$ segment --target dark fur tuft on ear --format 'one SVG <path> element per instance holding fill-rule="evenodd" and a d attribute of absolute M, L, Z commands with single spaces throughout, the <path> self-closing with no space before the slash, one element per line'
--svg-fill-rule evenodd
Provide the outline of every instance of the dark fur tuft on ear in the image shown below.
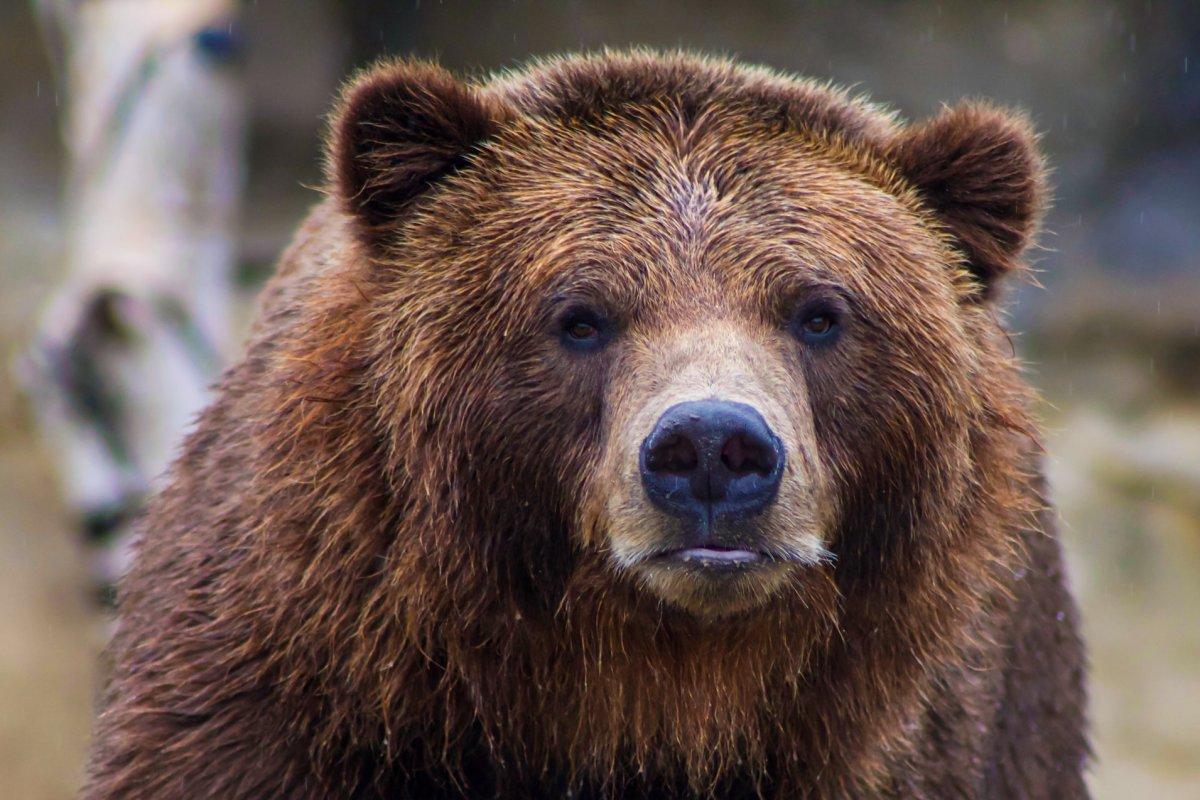
<path fill-rule="evenodd" d="M 400 214 L 431 184 L 462 166 L 476 145 L 496 131 L 497 119 L 489 105 L 473 88 L 459 81 L 443 68 L 423 62 L 399 61 L 373 66 L 349 83 L 334 114 L 328 151 L 328 180 L 344 208 L 359 222 L 360 230 L 371 245 L 381 242 L 388 236 Z"/>
<path fill-rule="evenodd" d="M 1037 230 L 1045 200 L 1045 170 L 1032 126 L 1024 114 L 977 103 L 968 103 L 946 110 L 929 120 L 901 131 L 892 143 L 889 154 L 893 164 L 915 188 L 961 246 L 970 272 L 980 284 L 983 299 L 993 298 L 999 277 L 1020 267 L 1020 255 Z"/>

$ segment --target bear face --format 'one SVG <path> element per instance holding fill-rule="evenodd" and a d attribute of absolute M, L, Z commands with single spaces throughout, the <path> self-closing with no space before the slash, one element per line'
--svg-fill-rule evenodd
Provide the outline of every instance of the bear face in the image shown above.
<path fill-rule="evenodd" d="M 635 58 L 599 67 L 590 84 L 538 97 L 518 79 L 470 88 L 433 67 L 403 64 L 369 74 L 349 90 L 333 129 L 332 179 L 382 283 L 371 361 L 398 451 L 417 454 L 427 494 L 474 518 L 463 523 L 551 596 L 562 587 L 534 577 L 583 559 L 606 567 L 613 581 L 703 618 L 724 618 L 784 595 L 827 593 L 825 576 L 838 556 L 876 546 L 855 514 L 942 519 L 969 490 L 971 430 L 983 427 L 990 378 L 982 377 L 980 353 L 993 346 L 980 313 L 998 275 L 1008 270 L 1035 222 L 1039 166 L 1022 120 L 977 106 L 957 110 L 921 129 L 898 129 L 888 116 L 831 91 L 752 74 L 723 74 L 711 85 L 638 85 Z M 788 104 L 822 107 L 798 125 Z M 623 67 L 627 86 L 602 71 Z"/>

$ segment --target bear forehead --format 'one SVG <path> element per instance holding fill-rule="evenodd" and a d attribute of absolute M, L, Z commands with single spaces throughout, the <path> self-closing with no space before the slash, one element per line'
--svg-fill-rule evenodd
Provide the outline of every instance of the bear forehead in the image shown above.
<path fill-rule="evenodd" d="M 686 118 L 670 100 L 622 107 L 585 123 L 569 118 L 512 120 L 477 156 L 474 166 L 442 196 L 427 233 L 491 255 L 494 263 L 522 264 L 525 277 L 538 285 L 558 281 L 575 265 L 604 265 L 590 278 L 620 278 L 623 273 L 670 270 L 721 272 L 735 280 L 760 281 L 766 269 L 781 273 L 798 269 L 841 282 L 858 278 L 867 292 L 878 289 L 885 273 L 920 269 L 939 279 L 952 255 L 914 196 L 877 162 L 848 147 L 752 117 L 702 109 Z M 446 226 L 455 212 L 462 225 Z M 467 203 L 460 192 L 475 195 Z"/>
<path fill-rule="evenodd" d="M 494 78 L 478 88 L 507 112 L 499 133 L 485 145 L 459 189 L 474 189 L 474 201 L 461 206 L 464 224 L 487 242 L 540 241 L 550 250 L 594 248 L 610 253 L 624 246 L 661 249 L 703 243 L 777 250 L 777 256 L 820 254 L 849 263 L 870 260 L 948 260 L 943 239 L 917 197 L 881 156 L 898 127 L 892 113 L 830 86 L 730 62 L 682 53 L 666 54 L 635 51 L 543 60 L 526 69 Z M 455 214 L 441 203 L 441 229 Z"/>

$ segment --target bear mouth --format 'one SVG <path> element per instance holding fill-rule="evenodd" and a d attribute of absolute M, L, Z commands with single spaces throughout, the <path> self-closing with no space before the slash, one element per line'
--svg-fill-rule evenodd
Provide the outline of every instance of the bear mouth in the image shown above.
<path fill-rule="evenodd" d="M 715 544 L 705 544 L 670 550 L 657 555 L 654 560 L 658 562 L 689 568 L 720 572 L 746 570 L 775 560 L 764 552 L 740 547 Z"/>

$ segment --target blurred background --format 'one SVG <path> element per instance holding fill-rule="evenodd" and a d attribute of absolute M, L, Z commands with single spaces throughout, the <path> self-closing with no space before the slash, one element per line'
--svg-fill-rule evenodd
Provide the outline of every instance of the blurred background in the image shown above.
<path fill-rule="evenodd" d="M 963 96 L 984 96 L 1031 111 L 1054 169 L 1055 202 L 1034 260 L 1038 282 L 1015 287 L 1007 304 L 1015 342 L 1043 396 L 1049 468 L 1091 653 L 1096 764 L 1091 779 L 1097 798 L 1200 798 L 1200 2 L 915 3 L 739 2 L 310 2 L 206 0 L 4 0 L 0 5 L 0 370 L 0 797 L 70 798 L 79 780 L 109 620 L 110 579 L 122 569 L 124 528 L 221 364 L 236 356 L 253 296 L 294 228 L 319 195 L 323 115 L 347 73 L 383 54 L 417 54 L 471 75 L 512 66 L 533 54 L 633 44 L 700 49 L 851 85 L 916 120 Z"/>

